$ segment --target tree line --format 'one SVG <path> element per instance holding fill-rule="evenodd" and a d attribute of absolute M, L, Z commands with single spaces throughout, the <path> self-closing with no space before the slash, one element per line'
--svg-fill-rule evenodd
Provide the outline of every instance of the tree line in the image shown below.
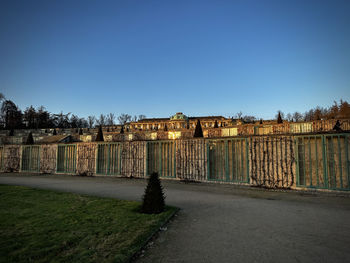
<path fill-rule="evenodd" d="M 350 105 L 347 101 L 340 99 L 340 102 L 334 101 L 330 107 L 322 107 L 318 106 L 307 111 L 303 113 L 296 111 L 293 113 L 288 113 L 286 114 L 280 110 L 278 110 L 275 116 L 276 121 L 280 115 L 281 119 L 291 122 L 308 121 L 324 120 L 331 119 L 350 119 Z M 238 119 L 241 119 L 245 122 L 250 123 L 260 120 L 254 116 L 247 115 L 243 115 L 241 111 L 234 116 Z"/>
<path fill-rule="evenodd" d="M 123 125 L 128 122 L 135 121 L 146 118 L 145 115 L 132 116 L 128 114 L 123 113 L 117 116 L 113 113 L 106 114 L 101 114 L 97 117 L 91 115 L 86 118 L 83 118 L 71 113 L 52 113 L 48 112 L 44 106 L 40 106 L 36 110 L 33 106 L 27 107 L 23 112 L 12 100 L 6 99 L 4 95 L 0 93 L 1 110 L 0 115 L 0 126 L 4 129 L 21 129 L 26 128 L 30 129 L 47 128 L 93 128 L 96 126 L 112 126 L 116 124 L 116 120 Z"/>
<path fill-rule="evenodd" d="M 33 106 L 27 107 L 23 112 L 12 100 L 6 99 L 4 95 L 0 93 L 1 112 L 0 113 L 0 127 L 4 129 L 18 129 L 27 128 L 31 129 L 44 128 L 93 128 L 97 126 L 112 126 L 118 123 L 122 125 L 128 122 L 141 120 L 147 117 L 144 115 L 133 116 L 123 113 L 117 116 L 113 113 L 106 114 L 101 114 L 97 117 L 91 115 L 86 118 L 82 118 L 72 113 L 52 113 L 48 112 L 44 106 L 40 106 L 36 110 Z M 297 112 L 284 114 L 282 111 L 278 111 L 275 117 L 277 121 L 279 115 L 283 119 L 291 122 L 320 120 L 329 119 L 339 119 L 350 118 L 350 106 L 348 102 L 341 99 L 339 102 L 334 101 L 333 105 L 329 107 L 322 107 L 318 106 L 303 113 Z M 258 121 L 259 119 L 254 116 L 243 115 L 242 112 L 238 112 L 235 117 L 249 123 Z"/>

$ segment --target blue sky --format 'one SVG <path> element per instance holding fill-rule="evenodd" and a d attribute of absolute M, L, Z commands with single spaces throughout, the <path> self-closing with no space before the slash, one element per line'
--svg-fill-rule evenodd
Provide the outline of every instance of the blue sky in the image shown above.
<path fill-rule="evenodd" d="M 278 109 L 287 112 L 304 111 L 316 106 L 330 106 L 334 100 L 344 99 L 350 102 L 350 1 L 295 0 L 191 1 L 131 1 L 64 0 L 36 1 L 0 0 L 0 92 L 24 109 L 31 105 L 36 107 L 43 105 L 51 112 L 70 112 L 83 116 L 115 113 L 144 114 L 148 117 L 167 117 L 179 111 L 191 116 L 218 115 L 231 116 L 241 111 L 245 114 L 269 119 L 274 117 Z"/>

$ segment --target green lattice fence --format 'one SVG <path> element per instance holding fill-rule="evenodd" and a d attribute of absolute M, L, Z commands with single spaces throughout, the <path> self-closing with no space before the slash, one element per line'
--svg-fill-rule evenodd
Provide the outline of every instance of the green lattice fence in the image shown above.
<path fill-rule="evenodd" d="M 27 146 L 22 146 L 22 150 L 21 167 L 21 171 L 26 172 L 39 172 L 40 166 L 40 150 L 39 146 L 35 145 L 25 145 Z"/>
<path fill-rule="evenodd" d="M 175 177 L 176 172 L 175 169 L 176 165 L 175 156 L 175 141 L 159 141 L 155 142 L 147 142 L 147 157 L 146 166 L 147 176 L 154 172 L 158 173 L 160 177 L 166 177 L 170 178 Z"/>
<path fill-rule="evenodd" d="M 297 175 L 297 186 L 313 188 L 320 188 L 340 190 L 350 190 L 349 153 L 349 134 L 331 134 L 329 135 L 319 135 L 297 136 L 295 140 L 296 151 Z"/>
<path fill-rule="evenodd" d="M 236 139 L 224 139 L 208 140 L 207 145 L 207 153 L 208 162 L 207 160 L 208 170 L 207 168 L 208 176 L 208 180 L 220 181 L 249 183 L 249 172 L 248 149 L 248 142 L 246 138 L 238 138 Z"/>
<path fill-rule="evenodd" d="M 57 172 L 62 173 L 75 173 L 76 169 L 76 145 L 70 144 L 64 144 L 62 145 L 58 145 L 57 156 Z"/>
<path fill-rule="evenodd" d="M 122 144 L 120 143 L 105 143 L 101 144 L 98 144 L 97 155 L 96 172 L 97 174 L 114 175 L 120 175 L 121 173 L 121 166 L 122 164 L 121 160 L 122 148 Z"/>

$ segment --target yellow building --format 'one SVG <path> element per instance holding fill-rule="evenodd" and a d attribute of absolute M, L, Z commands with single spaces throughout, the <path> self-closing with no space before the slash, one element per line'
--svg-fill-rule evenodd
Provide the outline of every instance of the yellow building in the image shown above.
<path fill-rule="evenodd" d="M 150 118 L 142 119 L 136 122 L 130 122 L 127 126 L 130 131 L 141 130 L 145 131 L 152 130 L 173 130 L 190 129 L 194 129 L 198 120 L 200 120 L 202 128 L 210 128 L 214 127 L 216 120 L 219 127 L 224 127 L 232 125 L 232 120 L 228 118 L 221 116 L 215 116 L 193 117 L 188 117 L 181 112 L 179 112 L 169 118 Z"/>

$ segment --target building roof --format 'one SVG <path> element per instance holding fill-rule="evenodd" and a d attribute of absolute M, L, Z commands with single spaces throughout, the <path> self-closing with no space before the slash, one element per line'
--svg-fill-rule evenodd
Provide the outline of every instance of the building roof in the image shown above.
<path fill-rule="evenodd" d="M 225 120 L 229 120 L 229 119 L 222 116 L 204 116 L 192 117 L 188 117 L 182 113 L 180 112 L 177 113 L 169 118 L 150 118 L 142 119 L 136 122 L 132 122 L 134 123 L 149 122 L 161 122 L 173 120 L 188 120 L 186 119 L 193 120 L 199 119 L 202 120 L 211 120 L 216 119 Z"/>
<path fill-rule="evenodd" d="M 192 120 L 193 119 L 207 120 L 208 119 L 229 119 L 222 116 L 200 116 L 198 117 L 190 117 L 188 118 Z"/>
<path fill-rule="evenodd" d="M 164 121 L 168 121 L 171 119 L 169 118 L 145 118 L 147 119 L 142 119 L 136 122 L 132 122 L 134 123 L 143 122 L 152 122 L 159 121 L 157 122 Z"/>
<path fill-rule="evenodd" d="M 73 141 L 73 137 L 70 135 L 54 135 L 52 136 L 48 136 L 37 142 L 40 143 L 54 143 L 67 142 L 71 142 Z"/>
<path fill-rule="evenodd" d="M 174 115 L 170 117 L 170 120 L 186 120 L 189 118 L 181 112 L 179 112 Z"/>

